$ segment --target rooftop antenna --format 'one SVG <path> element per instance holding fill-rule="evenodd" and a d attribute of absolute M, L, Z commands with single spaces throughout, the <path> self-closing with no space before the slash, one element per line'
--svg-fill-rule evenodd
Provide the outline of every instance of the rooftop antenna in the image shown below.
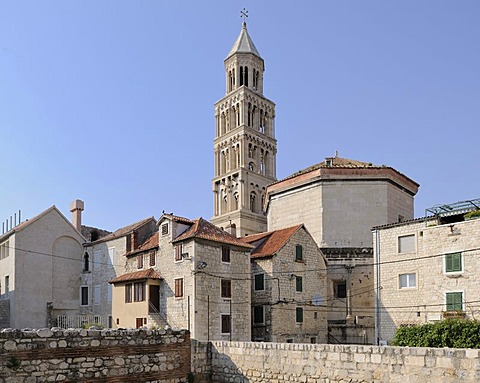
<path fill-rule="evenodd" d="M 241 15 L 239 16 L 243 18 L 243 23 L 245 26 L 246 22 L 246 18 L 248 18 L 248 9 L 247 11 L 244 7 L 240 12 Z"/>

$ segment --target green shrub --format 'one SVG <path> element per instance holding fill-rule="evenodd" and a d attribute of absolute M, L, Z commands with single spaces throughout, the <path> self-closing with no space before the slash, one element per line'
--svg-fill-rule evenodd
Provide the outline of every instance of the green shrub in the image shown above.
<path fill-rule="evenodd" d="M 464 217 L 466 219 L 468 219 L 480 217 L 480 210 L 473 210 L 475 211 L 471 211 L 465 214 Z"/>
<path fill-rule="evenodd" d="M 454 319 L 448 319 L 442 321 L 415 326 L 403 327 L 398 328 L 392 341 L 392 345 L 397 346 L 422 347 L 430 347 L 441 348 L 445 347 L 456 348 L 471 348 L 480 349 L 480 322 L 472 320 Z"/>

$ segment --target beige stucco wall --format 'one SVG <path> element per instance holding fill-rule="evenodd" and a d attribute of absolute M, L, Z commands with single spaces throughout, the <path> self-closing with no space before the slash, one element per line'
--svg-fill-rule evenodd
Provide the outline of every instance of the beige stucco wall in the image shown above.
<path fill-rule="evenodd" d="M 37 328 L 47 326 L 47 302 L 53 302 L 53 313 L 77 313 L 80 281 L 79 276 L 82 269 L 82 246 L 83 238 L 56 209 L 51 209 L 43 215 L 14 234 L 15 239 L 14 243 L 15 253 L 13 257 L 15 264 L 14 279 L 11 278 L 10 287 L 12 291 L 10 310 L 11 310 L 11 327 L 18 328 L 32 327 Z"/>
<path fill-rule="evenodd" d="M 446 292 L 463 292 L 464 308 L 467 318 L 478 318 L 480 314 L 480 307 L 477 302 L 480 285 L 478 274 L 480 267 L 480 219 L 436 226 L 434 220 L 415 222 L 399 226 L 381 229 L 374 233 L 376 256 L 380 266 L 379 275 L 375 275 L 375 288 L 379 285 L 379 320 L 377 324 L 380 340 L 391 340 L 397 327 L 403 324 L 416 324 L 439 320 L 446 308 Z M 463 273 L 448 274 L 444 272 L 445 254 L 462 251 L 463 265 Z M 414 252 L 398 254 L 398 236 L 414 234 L 416 247 Z M 399 274 L 416 273 L 416 287 L 399 289 Z"/>
<path fill-rule="evenodd" d="M 7 239 L 1 241 L 0 245 L 5 244 L 6 247 L 8 240 L 9 256 L 1 260 L 0 261 L 0 283 L 1 287 L 0 298 L 2 300 L 9 300 L 9 304 L 4 303 L 2 307 L 7 308 L 8 306 L 8 313 L 3 313 L 2 316 L 5 327 L 10 327 L 13 322 L 13 316 L 16 292 L 14 287 L 15 285 L 15 257 L 16 237 L 14 233 Z M 9 292 L 7 296 L 6 292 L 5 279 L 7 275 L 9 279 Z"/>

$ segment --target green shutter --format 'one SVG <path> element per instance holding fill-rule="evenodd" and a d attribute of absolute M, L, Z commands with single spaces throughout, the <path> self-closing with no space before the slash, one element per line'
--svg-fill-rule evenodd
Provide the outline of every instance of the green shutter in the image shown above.
<path fill-rule="evenodd" d="M 450 293 L 446 293 L 446 310 L 449 311 L 460 311 L 464 308 L 462 306 L 463 297 L 463 293 L 461 292 L 454 292 Z"/>
<path fill-rule="evenodd" d="M 298 292 L 302 292 L 303 290 L 303 278 L 299 276 L 296 276 L 296 291 Z"/>
<path fill-rule="evenodd" d="M 297 307 L 296 310 L 296 322 L 298 323 L 302 323 L 303 321 L 303 308 L 301 307 Z"/>
<path fill-rule="evenodd" d="M 296 245 L 296 260 L 302 260 L 303 258 L 303 249 L 301 245 Z"/>
<path fill-rule="evenodd" d="M 458 272 L 462 271 L 462 254 L 460 253 L 455 253 L 453 254 L 447 254 L 445 257 L 445 271 L 448 272 Z"/>

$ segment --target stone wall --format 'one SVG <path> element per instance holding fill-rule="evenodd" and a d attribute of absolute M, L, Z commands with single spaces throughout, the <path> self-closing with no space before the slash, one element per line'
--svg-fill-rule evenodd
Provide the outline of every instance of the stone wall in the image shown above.
<path fill-rule="evenodd" d="M 190 369 L 191 350 L 189 333 L 185 331 L 113 330 L 87 330 L 75 329 L 63 330 L 55 329 L 25 330 L 3 330 L 0 334 L 0 383 L 37 383 L 49 381 L 86 383 L 100 382 L 117 383 L 132 382 L 173 383 L 186 382 Z"/>
<path fill-rule="evenodd" d="M 272 343 L 233 342 L 212 342 L 211 348 L 205 343 L 193 342 L 194 354 L 192 368 L 200 383 L 211 378 L 211 382 L 299 382 L 319 383 L 324 382 L 376 383 L 391 382 L 417 382 L 442 383 L 459 382 L 468 383 L 478 382 L 480 378 L 480 350 L 464 349 L 405 348 L 384 346 L 327 345 Z M 212 363 L 210 372 L 204 367 Z"/>
<path fill-rule="evenodd" d="M 8 299 L 0 299 L 0 328 L 5 328 L 10 327 L 10 300 Z"/>

